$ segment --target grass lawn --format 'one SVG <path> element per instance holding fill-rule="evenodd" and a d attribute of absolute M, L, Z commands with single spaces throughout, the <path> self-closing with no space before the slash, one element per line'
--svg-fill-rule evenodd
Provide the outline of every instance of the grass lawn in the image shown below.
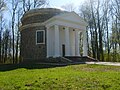
<path fill-rule="evenodd" d="M 40 65 L 36 65 L 20 66 L 10 66 L 4 65 L 0 66 L 0 90 L 120 90 L 120 67 L 116 66 L 112 66 L 94 65 L 90 65 L 83 64 L 79 65 L 73 65 L 61 67 L 55 67 L 47 66 L 45 69 L 43 64 L 41 67 Z M 52 68 L 47 68 L 47 67 L 51 67 Z"/>

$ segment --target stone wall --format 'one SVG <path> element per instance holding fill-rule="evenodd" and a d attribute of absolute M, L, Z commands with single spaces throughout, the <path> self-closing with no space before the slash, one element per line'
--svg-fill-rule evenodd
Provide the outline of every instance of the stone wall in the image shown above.
<path fill-rule="evenodd" d="M 43 26 L 39 27 L 37 27 L 27 28 L 21 31 L 21 55 L 23 59 L 41 59 L 46 57 L 46 38 L 45 40 L 45 44 L 36 44 L 36 30 L 45 30 L 46 33 L 45 27 Z"/>

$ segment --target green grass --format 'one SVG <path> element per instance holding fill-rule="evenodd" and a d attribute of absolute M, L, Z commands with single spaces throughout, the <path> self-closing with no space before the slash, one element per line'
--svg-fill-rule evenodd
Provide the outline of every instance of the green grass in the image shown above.
<path fill-rule="evenodd" d="M 61 67 L 47 68 L 43 68 L 44 66 L 35 65 L 23 66 L 4 66 L 4 65 L 0 67 L 0 90 L 120 90 L 120 67 L 116 66 L 110 66 L 94 65 L 90 65 L 83 64 L 79 65 L 74 65 Z M 50 67 L 49 65 L 48 67 Z"/>

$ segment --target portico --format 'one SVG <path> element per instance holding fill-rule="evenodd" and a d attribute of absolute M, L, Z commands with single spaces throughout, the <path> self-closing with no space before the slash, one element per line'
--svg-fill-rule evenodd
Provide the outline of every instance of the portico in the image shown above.
<path fill-rule="evenodd" d="M 74 12 L 70 12 L 68 13 L 67 13 L 55 16 L 44 22 L 44 23 L 46 27 L 46 34 L 47 50 L 47 57 L 53 57 L 70 56 L 80 56 L 79 49 L 79 33 L 82 32 L 83 34 L 83 56 L 87 56 L 87 42 L 86 31 L 86 27 L 87 25 L 85 21 L 81 18 Z"/>

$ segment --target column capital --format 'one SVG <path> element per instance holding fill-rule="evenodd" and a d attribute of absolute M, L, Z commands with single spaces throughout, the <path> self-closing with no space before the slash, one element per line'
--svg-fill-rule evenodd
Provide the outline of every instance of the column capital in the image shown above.
<path fill-rule="evenodd" d="M 48 26 L 46 26 L 47 31 L 50 27 Z"/>
<path fill-rule="evenodd" d="M 54 26 L 60 26 L 58 24 L 54 24 Z"/>

